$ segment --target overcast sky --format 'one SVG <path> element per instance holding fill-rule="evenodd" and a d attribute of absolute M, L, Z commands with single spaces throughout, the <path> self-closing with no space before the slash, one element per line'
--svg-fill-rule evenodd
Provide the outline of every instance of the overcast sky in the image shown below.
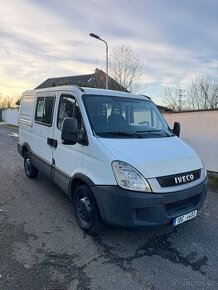
<path fill-rule="evenodd" d="M 127 44 L 132 46 L 133 50 L 143 64 L 142 93 L 155 97 L 161 95 L 163 86 L 171 86 L 179 84 L 185 87 L 185 82 L 196 75 L 217 73 L 218 61 L 218 0 L 212 0 L 107 0 L 43 0 L 0 0 L 0 55 L 1 59 L 0 72 L 0 93 L 7 95 L 19 95 L 24 90 L 33 88 L 48 78 L 53 77 L 75 75 L 92 73 L 97 66 L 104 68 L 105 52 L 105 44 L 89 36 L 90 32 L 96 33 L 108 42 L 109 50 L 119 44 Z"/>

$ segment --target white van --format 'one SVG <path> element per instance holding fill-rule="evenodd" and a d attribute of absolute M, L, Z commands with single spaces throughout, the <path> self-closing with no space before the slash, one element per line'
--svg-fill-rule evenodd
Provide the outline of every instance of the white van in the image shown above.
<path fill-rule="evenodd" d="M 88 232 L 98 232 L 104 224 L 133 228 L 153 227 L 167 224 L 171 224 L 175 226 L 196 216 L 198 211 L 203 205 L 207 190 L 207 178 L 206 171 L 200 159 L 193 149 L 178 138 L 180 128 L 177 122 L 171 130 L 155 105 L 148 97 L 115 91 L 71 86 L 62 86 L 24 92 L 22 97 L 20 110 L 18 151 L 24 158 L 24 166 L 27 177 L 34 178 L 40 172 L 58 184 L 63 191 L 68 193 L 73 202 L 73 208 L 79 227 Z"/>

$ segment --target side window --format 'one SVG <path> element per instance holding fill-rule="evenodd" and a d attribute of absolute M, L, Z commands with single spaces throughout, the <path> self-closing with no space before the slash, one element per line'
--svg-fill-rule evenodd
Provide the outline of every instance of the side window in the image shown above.
<path fill-rule="evenodd" d="M 54 107 L 54 102 L 55 98 L 53 97 L 38 97 L 37 100 L 35 118 L 35 122 L 39 123 L 46 126 L 51 126 L 52 124 L 53 111 Z"/>
<path fill-rule="evenodd" d="M 57 125 L 58 129 L 62 129 L 64 118 L 69 117 L 73 117 L 77 119 L 79 128 L 83 127 L 82 126 L 82 120 L 80 110 L 75 98 L 71 95 L 61 95 L 59 105 L 57 119 Z"/>

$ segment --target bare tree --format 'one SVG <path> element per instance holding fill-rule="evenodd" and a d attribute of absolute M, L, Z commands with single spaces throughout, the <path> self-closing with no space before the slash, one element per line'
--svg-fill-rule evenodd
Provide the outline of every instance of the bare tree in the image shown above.
<path fill-rule="evenodd" d="M 110 58 L 110 64 L 109 68 L 111 77 L 123 87 L 127 90 L 131 92 L 135 92 L 139 89 L 140 85 L 139 80 L 142 74 L 142 64 L 138 57 L 134 54 L 132 47 L 130 45 L 122 44 L 115 47 L 112 50 L 112 52 Z"/>
<path fill-rule="evenodd" d="M 0 108 L 10 108 L 11 104 L 11 99 L 7 96 L 0 95 Z"/>
<path fill-rule="evenodd" d="M 163 101 L 165 106 L 174 111 L 179 111 L 187 109 L 187 104 L 185 100 L 185 91 L 186 90 L 182 89 L 178 86 L 175 90 L 175 88 L 165 87 L 164 90 L 164 95 L 162 98 Z"/>
<path fill-rule="evenodd" d="M 188 102 L 190 108 L 195 110 L 204 109 L 209 109 L 218 108 L 218 81 L 210 76 L 198 76 L 191 80 L 188 86 L 187 92 Z"/>
<path fill-rule="evenodd" d="M 163 100 L 166 106 L 173 110 L 178 111 L 191 109 L 192 110 L 209 109 L 218 108 L 218 80 L 211 76 L 197 76 L 191 80 L 187 86 L 186 91 L 179 88 L 173 90 L 166 86 L 164 95 Z"/>
<path fill-rule="evenodd" d="M 18 99 L 7 96 L 2 96 L 4 95 L 0 94 L 0 108 L 10 108 L 14 106 L 15 106 L 17 99 Z"/>

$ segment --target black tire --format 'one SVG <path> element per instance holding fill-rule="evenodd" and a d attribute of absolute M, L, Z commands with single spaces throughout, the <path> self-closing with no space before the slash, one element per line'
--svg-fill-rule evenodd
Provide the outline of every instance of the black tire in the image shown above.
<path fill-rule="evenodd" d="M 77 222 L 81 229 L 82 229 L 88 233 L 91 234 L 95 233 L 99 233 L 104 227 L 103 223 L 101 219 L 98 207 L 94 197 L 91 191 L 87 185 L 81 185 L 76 188 L 73 199 L 73 204 L 74 212 Z"/>
<path fill-rule="evenodd" d="M 31 163 L 29 153 L 27 152 L 25 152 L 24 157 L 24 167 L 25 173 L 28 178 L 36 178 L 39 172 Z"/>

